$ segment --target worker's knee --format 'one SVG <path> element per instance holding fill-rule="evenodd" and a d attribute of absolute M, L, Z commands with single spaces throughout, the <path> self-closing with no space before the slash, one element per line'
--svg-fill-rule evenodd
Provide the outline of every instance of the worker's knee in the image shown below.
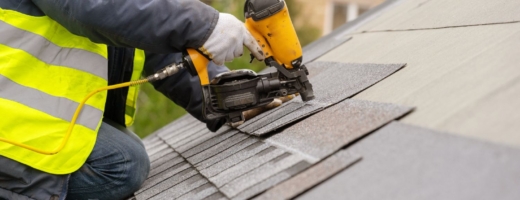
<path fill-rule="evenodd" d="M 117 162 L 116 166 L 112 166 L 118 169 L 113 173 L 114 183 L 119 185 L 132 193 L 139 189 L 142 184 L 146 179 L 148 175 L 150 167 L 149 157 L 140 139 L 136 138 L 134 134 L 125 130 L 119 130 L 117 138 L 114 138 L 115 135 L 110 135 L 108 139 L 111 141 L 110 147 L 117 155 L 122 162 Z M 111 129 L 115 127 L 107 127 Z"/>
<path fill-rule="evenodd" d="M 149 158 L 143 145 L 139 138 L 133 133 L 127 130 L 126 128 L 108 124 L 104 122 L 100 129 L 97 144 L 105 146 L 101 149 L 109 149 L 114 155 L 114 160 L 119 160 L 119 162 L 113 162 L 115 170 L 113 175 L 117 182 L 130 188 L 137 190 L 147 177 L 149 172 L 150 165 Z M 105 152 L 103 156 L 107 156 Z"/>
<path fill-rule="evenodd" d="M 126 155 L 125 156 L 128 163 L 124 164 L 127 168 L 125 171 L 121 181 L 126 186 L 131 188 L 132 192 L 136 192 L 144 182 L 148 176 L 150 168 L 150 163 L 148 155 L 144 147 L 140 145 L 140 148 L 133 148 L 129 151 L 125 151 Z"/>
<path fill-rule="evenodd" d="M 95 147 L 85 164 L 76 172 L 72 174 L 69 183 L 69 192 L 68 197 L 72 198 L 76 197 L 98 199 L 119 199 L 127 197 L 140 188 L 142 184 L 148 176 L 150 165 L 149 159 L 144 147 L 140 141 L 130 136 L 126 133 L 107 124 L 103 123 L 99 131 Z"/>

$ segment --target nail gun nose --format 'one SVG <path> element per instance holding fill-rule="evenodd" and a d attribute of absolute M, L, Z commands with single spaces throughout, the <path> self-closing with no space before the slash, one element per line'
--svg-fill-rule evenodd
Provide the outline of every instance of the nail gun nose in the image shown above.
<path fill-rule="evenodd" d="M 312 88 L 310 89 L 312 90 L 307 90 L 309 89 L 302 91 L 300 91 L 300 94 L 303 101 L 305 102 L 315 99 L 315 97 L 313 93 Z"/>

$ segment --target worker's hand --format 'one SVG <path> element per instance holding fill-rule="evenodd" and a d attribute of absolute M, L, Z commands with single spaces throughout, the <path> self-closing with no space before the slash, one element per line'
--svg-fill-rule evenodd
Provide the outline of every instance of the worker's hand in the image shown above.
<path fill-rule="evenodd" d="M 245 111 L 243 113 L 245 120 L 246 121 L 254 117 L 259 115 L 264 112 L 269 110 L 280 106 L 284 103 L 291 100 L 296 96 L 298 96 L 298 94 L 294 95 L 290 95 L 283 97 L 274 99 L 272 102 L 265 106 Z M 240 122 L 239 122 L 231 124 L 231 126 L 235 128 L 244 123 L 244 121 Z"/>
<path fill-rule="evenodd" d="M 200 51 L 211 59 L 218 65 L 222 65 L 226 62 L 230 62 L 235 58 L 243 55 L 243 46 L 245 45 L 258 60 L 262 61 L 264 57 L 263 53 L 260 47 L 248 30 L 247 30 L 242 22 L 232 15 L 225 13 L 220 13 L 218 22 L 210 36 L 203 46 L 198 50 Z"/>

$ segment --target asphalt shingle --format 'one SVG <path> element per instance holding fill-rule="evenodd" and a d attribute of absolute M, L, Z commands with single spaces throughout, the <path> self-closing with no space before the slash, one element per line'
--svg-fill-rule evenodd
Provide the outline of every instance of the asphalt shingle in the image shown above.
<path fill-rule="evenodd" d="M 258 116 L 254 118 L 250 122 L 238 127 L 241 131 L 255 135 L 263 135 L 271 132 L 293 122 L 311 115 L 354 95 L 373 85 L 404 67 L 405 64 L 366 64 L 326 62 L 314 62 L 307 65 L 311 69 L 317 68 L 324 69 L 319 74 L 310 78 L 315 93 L 316 99 L 308 102 L 301 102 L 300 97 L 296 98 L 289 102 L 285 106 Z"/>
<path fill-rule="evenodd" d="M 314 160 L 320 160 L 330 155 L 349 143 L 394 120 L 412 111 L 412 107 L 400 106 L 394 104 L 380 103 L 358 100 L 353 100 L 349 99 L 312 116 L 302 121 L 267 139 L 265 141 L 297 151 L 314 158 Z"/>
<path fill-rule="evenodd" d="M 172 198 L 245 199 L 258 194 L 285 180 L 311 174 L 325 181 L 315 187 L 313 181 L 299 181 L 283 191 L 286 196 L 311 199 L 520 199 L 516 186 L 520 185 L 518 150 L 457 137 L 400 123 L 383 126 L 396 117 L 407 123 L 518 146 L 518 105 L 519 72 L 517 68 L 520 19 L 517 10 L 519 2 L 508 0 L 489 1 L 483 0 L 421 0 L 386 0 L 384 6 L 371 10 L 333 33 L 304 48 L 304 61 L 309 68 L 311 81 L 314 85 L 317 99 L 305 104 L 296 100 L 258 116 L 242 126 L 249 133 L 263 136 L 251 144 L 248 140 L 236 141 L 238 132 L 224 129 L 219 133 L 203 133 L 205 125 L 186 115 L 144 140 L 147 150 L 154 150 L 152 168 L 154 175 L 150 177 L 137 200 L 143 197 Z M 369 63 L 408 63 L 408 67 L 372 87 L 370 82 L 379 82 L 393 65 L 307 63 L 318 58 L 325 61 Z M 185 158 L 199 156 L 199 171 L 193 169 L 193 163 L 184 163 L 188 168 L 175 172 L 166 159 L 178 156 Z M 330 174 L 338 170 L 352 159 L 329 161 L 346 152 L 362 155 L 364 159 L 329 179 Z M 299 156 L 302 160 L 284 169 L 272 167 L 273 160 Z M 393 104 L 369 102 L 364 100 L 393 103 L 417 107 L 419 111 L 402 118 L 412 108 Z M 169 147 L 157 152 L 161 140 L 168 141 Z M 342 164 L 328 168 L 319 166 L 337 162 Z M 298 174 L 314 163 L 318 164 L 299 175 Z M 188 172 L 194 172 L 194 176 L 181 176 Z M 351 71 L 339 65 L 350 65 Z M 325 169 L 324 173 L 311 171 Z M 227 143 L 244 145 L 236 147 Z M 359 100 L 343 100 L 352 97 Z M 214 147 L 216 152 L 206 151 Z M 377 132 L 367 135 L 382 126 Z M 311 190 L 302 194 L 309 186 Z M 227 197 L 220 191 L 225 189 Z"/>
<path fill-rule="evenodd" d="M 160 140 L 160 137 L 157 136 L 157 134 L 153 134 L 143 139 L 142 141 L 145 146 L 145 148 L 147 148 L 151 147 L 151 144 L 155 142 Z"/>
<path fill-rule="evenodd" d="M 189 115 L 184 115 L 184 116 L 176 120 L 170 124 L 157 131 L 156 131 L 154 135 L 159 136 L 162 138 L 173 135 L 171 134 L 173 133 L 183 133 L 179 131 L 188 129 L 189 127 L 193 127 L 193 125 L 196 125 L 200 123 L 197 119 Z"/>
<path fill-rule="evenodd" d="M 136 198 L 139 199 L 148 199 L 162 192 L 170 189 L 180 183 L 191 177 L 198 175 L 197 171 L 192 168 L 189 168 L 189 164 L 187 168 L 187 169 L 184 170 L 179 172 L 174 174 L 176 175 L 164 177 L 166 179 L 160 180 L 160 182 L 156 184 L 155 184 L 151 182 L 145 182 L 145 184 L 148 183 L 153 187 L 146 188 L 145 190 L 140 193 L 136 191 Z M 187 192 L 189 191 L 184 191 Z"/>
<path fill-rule="evenodd" d="M 164 171 L 165 171 L 184 161 L 184 158 L 180 157 L 178 154 L 174 153 L 172 153 L 165 157 L 166 158 L 162 159 L 168 162 L 165 162 L 160 165 L 154 166 L 152 165 L 149 173 L 149 177 L 152 177 Z"/>
<path fill-rule="evenodd" d="M 298 197 L 297 199 L 502 199 L 507 200 L 520 199 L 520 191 L 518 187 L 520 183 L 520 150 L 518 149 L 463 137 L 397 122 L 393 122 L 347 148 L 346 152 L 352 152 L 363 156 L 363 160 L 350 167 Z"/>
<path fill-rule="evenodd" d="M 173 146 L 177 146 L 179 142 L 185 141 L 185 140 L 190 138 L 191 137 L 196 134 L 201 134 L 199 133 L 207 132 L 207 128 L 203 126 L 200 126 L 199 122 L 193 125 L 193 126 L 186 130 L 180 130 L 175 134 L 170 135 L 172 136 L 167 136 L 163 138 L 168 144 Z"/>
<path fill-rule="evenodd" d="M 202 186 L 209 182 L 203 177 L 199 175 L 195 175 L 175 185 L 151 198 L 152 200 L 169 199 L 175 199 L 191 191 L 195 190 L 201 186 Z"/>
<path fill-rule="evenodd" d="M 223 151 L 209 158 L 204 160 L 201 162 L 196 164 L 197 169 L 201 170 L 213 165 L 231 156 L 236 154 L 242 150 L 255 143 L 260 143 L 259 139 L 253 138 L 247 138 Z"/>
<path fill-rule="evenodd" d="M 210 139 L 218 136 L 222 134 L 220 133 L 207 132 L 207 133 L 202 135 L 194 140 L 191 141 L 178 146 L 175 149 L 180 152 L 184 152 L 196 146 L 201 144 L 201 143 Z"/>
<path fill-rule="evenodd" d="M 343 146 L 388 122 L 409 112 L 411 108 L 394 105 L 354 100 L 347 100 L 311 117 L 306 119 L 311 121 L 295 125 L 269 138 L 256 138 L 225 127 L 216 134 L 202 135 L 206 132 L 204 123 L 190 123 L 190 127 L 199 131 L 192 131 L 198 136 L 191 139 L 186 133 L 173 132 L 160 137 L 168 137 L 170 141 L 175 141 L 175 146 L 163 144 L 158 140 L 148 143 L 159 146 L 148 149 L 162 156 L 153 162 L 150 177 L 136 194 L 137 199 L 176 197 L 197 195 L 199 191 L 207 191 L 201 196 L 208 196 L 216 190 L 224 194 L 227 198 L 242 199 L 250 198 L 279 183 L 294 176 L 319 160 L 333 153 Z M 324 123 L 339 123 L 343 125 L 330 128 L 323 128 Z M 298 111 L 282 117 L 269 125 L 282 121 L 287 117 L 291 118 Z M 211 183 L 215 188 L 198 188 Z M 177 147 L 183 147 L 184 152 L 178 154 Z M 335 115 L 332 120 L 321 116 Z M 168 153 L 159 152 L 155 149 L 162 149 Z M 364 128 L 355 128 L 361 124 Z M 303 107 L 313 105 L 307 103 Z M 198 179 L 191 182 L 187 180 Z M 335 141 L 326 140 L 331 138 Z"/>
<path fill-rule="evenodd" d="M 155 154 L 159 153 L 163 151 L 168 151 L 166 150 L 170 148 L 169 147 L 168 145 L 163 143 L 158 143 L 160 144 L 153 147 L 151 147 L 147 150 L 146 150 L 149 156 L 151 156 Z"/>
<path fill-rule="evenodd" d="M 260 167 L 250 171 L 227 184 L 220 188 L 221 191 L 229 197 L 233 197 L 248 188 L 253 186 L 258 183 L 286 169 L 291 167 L 299 162 L 303 161 L 303 159 L 296 155 L 292 155 L 287 153 L 266 163 Z"/>
<path fill-rule="evenodd" d="M 181 146 L 187 145 L 187 144 L 200 138 L 206 136 L 210 135 L 211 132 L 206 128 L 204 126 L 203 128 L 198 131 L 197 131 L 186 137 L 184 137 L 181 139 L 175 142 L 171 142 L 169 143 L 173 148 L 177 149 Z"/>
<path fill-rule="evenodd" d="M 266 163 L 280 156 L 286 152 L 274 147 L 270 147 L 236 165 L 223 171 L 215 176 L 208 179 L 212 182 L 219 188 L 246 173 L 257 168 Z"/>
<path fill-rule="evenodd" d="M 262 181 L 251 187 L 244 190 L 232 198 L 233 199 L 237 200 L 248 199 L 278 184 L 283 181 L 288 179 L 293 176 L 294 176 L 299 173 L 308 168 L 308 167 L 312 165 L 308 162 L 304 161 L 300 161 L 300 162 L 285 170 Z"/>
<path fill-rule="evenodd" d="M 147 152 L 154 148 L 154 147 L 158 147 L 157 146 L 165 143 L 163 141 L 158 138 L 160 137 L 155 137 L 157 138 L 152 141 L 154 142 L 150 142 L 146 144 L 145 149 Z"/>
<path fill-rule="evenodd" d="M 219 191 L 218 190 L 218 189 L 213 186 L 212 184 L 208 183 L 205 184 L 177 198 L 179 200 L 186 200 L 199 199 L 203 199 Z"/>
<path fill-rule="evenodd" d="M 514 101 L 519 98 L 520 84 L 513 83 L 520 75 L 520 71 L 515 65 L 520 62 L 519 50 L 520 42 L 520 12 L 515 11 L 520 1 L 502 0 L 493 1 L 479 0 L 463 0 L 459 1 L 439 0 L 431 0 L 427 3 L 419 6 L 423 1 L 401 0 L 395 6 L 372 22 L 368 23 L 346 37 L 354 36 L 352 40 L 321 57 L 320 61 L 351 62 L 363 63 L 368 62 L 388 63 L 407 62 L 407 67 L 376 85 L 353 97 L 357 99 L 406 105 L 412 105 L 418 108 L 414 113 L 399 120 L 406 123 L 447 132 L 513 146 L 520 146 L 520 122 L 519 101 Z M 376 30 L 382 32 L 371 32 Z"/>
<path fill-rule="evenodd" d="M 291 199 L 331 177 L 337 173 L 361 160 L 361 156 L 353 154 L 344 150 L 343 150 L 318 163 L 302 173 L 297 174 L 291 173 L 289 177 L 290 179 L 266 191 L 266 192 L 255 198 L 255 200 L 276 200 Z"/>
<path fill-rule="evenodd" d="M 248 135 L 244 134 L 236 134 L 228 139 L 224 142 L 219 143 L 199 153 L 189 157 L 185 156 L 187 155 L 183 153 L 180 154 L 187 158 L 188 162 L 193 163 L 191 164 L 196 165 L 209 158 L 229 148 L 231 148 L 242 141 L 247 140 L 253 140 L 253 138 L 250 138 Z"/>
<path fill-rule="evenodd" d="M 272 118 L 276 118 L 278 119 L 268 124 L 259 124 L 256 130 L 248 133 L 259 136 L 264 135 L 284 126 L 301 119 L 323 110 L 327 106 L 324 104 L 313 102 L 308 102 L 301 105 L 298 109 L 286 114 L 285 112 L 281 112 L 273 113 L 272 117 L 271 115 L 267 117 L 268 119 Z"/>
<path fill-rule="evenodd" d="M 183 163 L 179 163 L 168 169 L 155 175 L 150 177 L 145 181 L 141 187 L 141 189 L 134 193 L 139 197 L 138 199 L 148 199 L 144 197 L 150 197 L 164 190 L 160 190 L 158 191 L 156 190 L 152 191 L 148 191 L 148 189 L 153 189 L 157 187 L 162 187 L 158 185 L 164 182 L 170 182 L 166 180 L 178 181 L 179 177 L 177 175 L 183 172 L 190 172 L 195 170 L 191 169 L 190 170 L 190 165 L 185 162 L 181 162 Z M 146 191 L 147 195 L 142 196 L 138 196 L 140 194 L 145 193 Z M 165 188 L 164 186 L 161 188 Z"/>
<path fill-rule="evenodd" d="M 227 198 L 221 193 L 219 192 L 217 192 L 203 199 L 206 200 L 225 200 L 229 199 Z"/>
<path fill-rule="evenodd" d="M 240 132 L 235 130 L 231 130 L 221 134 L 217 135 L 214 137 L 202 142 L 194 147 L 191 148 L 185 151 L 181 151 L 183 156 L 188 157 L 190 157 L 201 152 L 218 144 L 226 140 L 231 137 L 235 136 Z"/>
<path fill-rule="evenodd" d="M 160 151 L 155 154 L 149 156 L 150 163 L 153 165 L 155 163 L 157 163 L 163 161 L 165 160 L 160 158 L 164 158 L 162 157 L 167 156 L 174 153 L 174 150 L 170 148 Z"/>
<path fill-rule="evenodd" d="M 316 100 L 321 103 L 326 103 L 333 104 L 352 96 L 377 83 L 396 72 L 405 66 L 407 64 L 383 64 L 361 63 L 349 63 L 327 62 L 315 62 L 308 64 L 309 67 L 316 68 L 325 68 L 327 69 L 311 79 L 315 93 Z"/>
<path fill-rule="evenodd" d="M 207 177 L 212 177 L 233 166 L 251 157 L 268 148 L 269 148 L 269 145 L 265 143 L 260 141 L 253 144 L 231 156 L 227 158 L 223 159 L 217 163 L 216 163 L 210 167 L 201 170 L 199 171 Z"/>

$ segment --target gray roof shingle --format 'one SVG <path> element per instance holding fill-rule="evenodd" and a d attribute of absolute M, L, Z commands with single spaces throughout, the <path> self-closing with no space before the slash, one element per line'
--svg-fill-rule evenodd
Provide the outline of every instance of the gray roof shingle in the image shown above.
<path fill-rule="evenodd" d="M 298 98 L 291 101 L 280 107 L 256 117 L 250 121 L 238 127 L 241 131 L 255 135 L 261 135 L 266 134 L 293 122 L 313 114 L 352 96 L 373 85 L 402 68 L 405 64 L 387 64 L 383 65 L 377 64 L 347 64 L 328 62 L 317 62 L 308 64 L 309 72 L 314 75 L 310 77 L 315 93 L 316 99 L 304 103 Z M 320 73 L 315 73 L 315 69 L 319 69 Z"/>
<path fill-rule="evenodd" d="M 278 185 L 267 191 L 258 197 L 254 198 L 256 200 L 262 200 L 291 199 L 311 188 L 326 180 L 342 170 L 352 165 L 361 160 L 361 156 L 353 154 L 344 150 L 342 150 L 319 163 L 308 170 L 291 177 L 291 178 L 283 183 Z"/>
<path fill-rule="evenodd" d="M 520 2 L 511 0 L 456 0 L 388 0 L 382 5 L 304 48 L 304 59 L 311 73 L 309 77 L 315 88 L 317 99 L 306 103 L 297 98 L 277 108 L 262 114 L 240 126 L 240 131 L 225 126 L 216 133 L 207 132 L 204 124 L 187 115 L 171 123 L 143 141 L 150 156 L 152 169 L 146 182 L 135 194 L 135 199 L 246 199 L 250 198 L 351 199 L 519 199 L 520 161 L 518 148 L 505 147 L 520 145 L 519 127 L 520 89 L 519 51 L 520 41 Z M 467 137 L 477 138 L 495 143 L 479 141 Z"/>
<path fill-rule="evenodd" d="M 363 159 L 359 162 L 298 197 L 297 199 L 454 199 L 495 199 L 512 200 L 520 198 L 520 192 L 518 188 L 520 181 L 520 150 L 516 148 L 512 148 L 466 138 L 406 124 L 398 122 L 393 122 L 349 147 L 346 151 L 361 155 Z"/>
<path fill-rule="evenodd" d="M 169 133 L 174 136 L 167 136 L 168 140 L 164 141 L 160 133 L 146 139 L 155 141 L 149 143 L 158 146 L 151 149 L 156 153 L 149 155 L 157 159 L 152 161 L 152 169 L 147 180 L 140 191 L 136 192 L 136 199 L 148 199 L 184 196 L 186 199 L 189 195 L 202 196 L 193 191 L 213 191 L 213 189 L 202 189 L 198 188 L 210 184 L 214 186 L 216 190 L 228 198 L 243 199 L 249 198 L 299 173 L 320 160 L 300 149 L 294 148 L 282 141 L 275 138 L 265 139 L 255 137 L 227 128 L 223 128 L 228 130 L 221 133 L 210 133 L 206 140 L 201 140 L 191 148 L 179 153 L 173 146 L 168 145 L 169 150 L 157 151 L 153 149 L 163 149 L 166 142 L 175 140 L 179 137 L 185 138 L 186 134 L 182 130 Z M 388 104 L 382 104 L 382 108 L 386 105 L 396 108 L 396 114 L 389 114 L 383 117 L 383 121 L 376 121 L 369 130 L 360 130 L 358 134 L 363 135 L 380 126 L 384 121 L 388 122 L 410 111 L 410 108 L 396 106 Z M 314 115 L 305 120 L 313 120 Z M 159 138 L 162 144 L 153 138 Z M 187 139 L 183 142 L 190 143 L 191 141 Z M 198 126 L 206 126 L 201 122 Z M 332 107 L 330 111 L 337 111 Z M 177 141 L 176 145 L 183 145 Z M 344 103 L 336 105 L 341 107 Z M 164 156 L 164 152 L 170 152 Z M 155 155 L 163 155 L 161 158 Z M 330 155 L 334 151 L 329 151 Z"/>

